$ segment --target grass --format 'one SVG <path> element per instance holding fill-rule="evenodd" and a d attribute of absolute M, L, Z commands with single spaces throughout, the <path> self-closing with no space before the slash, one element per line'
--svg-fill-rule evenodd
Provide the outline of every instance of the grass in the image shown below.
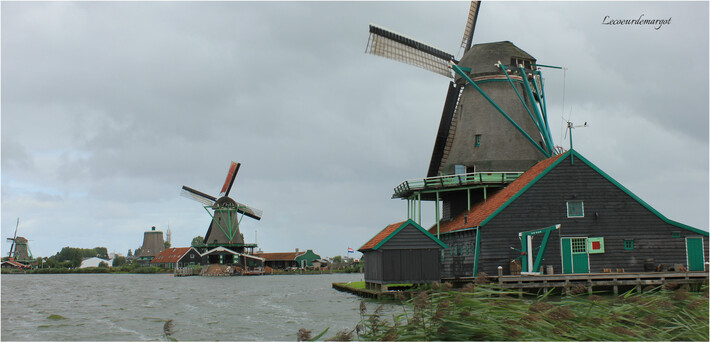
<path fill-rule="evenodd" d="M 337 340 L 571 340 L 610 341 L 628 340 L 709 341 L 708 286 L 703 286 L 700 292 L 689 292 L 687 288 L 665 289 L 659 287 L 653 291 L 640 293 L 632 292 L 619 296 L 576 295 L 550 300 L 544 296 L 519 299 L 518 292 L 487 285 L 468 285 L 465 289 L 455 290 L 446 284 L 427 291 L 422 291 L 415 297 L 404 302 L 401 313 L 388 317 L 383 317 L 381 307 L 369 312 L 364 301 L 360 305 L 361 321 L 351 330 L 340 331 L 330 339 Z M 298 339 L 307 340 L 308 334 Z"/>

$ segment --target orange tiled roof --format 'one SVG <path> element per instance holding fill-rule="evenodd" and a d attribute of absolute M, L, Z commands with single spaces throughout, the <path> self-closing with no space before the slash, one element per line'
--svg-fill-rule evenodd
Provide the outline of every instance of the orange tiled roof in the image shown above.
<path fill-rule="evenodd" d="M 480 202 L 473 206 L 469 211 L 461 213 L 451 221 L 441 222 L 439 226 L 439 232 L 442 233 L 450 232 L 466 228 L 477 227 L 510 199 L 515 195 L 562 156 L 568 155 L 568 153 L 564 153 L 541 161 L 534 165 L 513 182 L 506 187 L 500 190 L 491 196 L 484 202 Z M 436 223 L 429 229 L 429 233 L 436 234 Z"/>
<path fill-rule="evenodd" d="M 151 263 L 174 263 L 179 261 L 192 247 L 181 247 L 179 248 L 168 248 L 163 251 L 151 260 Z"/>
<path fill-rule="evenodd" d="M 402 221 L 397 223 L 391 224 L 386 227 L 365 244 L 357 251 L 363 252 L 372 249 L 376 246 L 382 241 L 395 231 L 406 221 Z"/>
<path fill-rule="evenodd" d="M 290 260 L 288 261 L 294 260 L 299 256 L 303 254 L 305 254 L 305 252 L 281 252 L 279 253 L 255 253 L 254 255 L 258 257 L 263 258 L 266 260 L 272 261 L 283 260 Z"/>

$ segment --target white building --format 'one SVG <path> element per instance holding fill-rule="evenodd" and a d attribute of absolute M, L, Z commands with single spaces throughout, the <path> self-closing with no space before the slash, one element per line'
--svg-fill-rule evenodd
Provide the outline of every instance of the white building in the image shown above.
<path fill-rule="evenodd" d="M 96 257 L 92 257 L 90 258 L 84 259 L 79 267 L 80 268 L 99 267 L 100 262 L 104 262 L 110 266 L 111 265 L 111 261 L 104 259 L 103 259 Z"/>

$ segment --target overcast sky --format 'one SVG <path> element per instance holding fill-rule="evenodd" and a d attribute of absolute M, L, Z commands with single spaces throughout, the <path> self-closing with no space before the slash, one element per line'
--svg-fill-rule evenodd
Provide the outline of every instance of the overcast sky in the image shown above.
<path fill-rule="evenodd" d="M 28 237 L 34 256 L 51 256 L 66 246 L 86 248 L 101 246 L 122 254 L 141 245 L 145 229 L 172 230 L 172 246 L 188 246 L 193 237 L 205 234 L 210 218 L 198 202 L 179 196 L 182 184 L 217 196 L 232 160 L 243 163 L 231 193 L 237 201 L 264 210 L 261 222 L 245 217 L 241 227 L 246 239 L 268 252 L 310 249 L 324 257 L 346 254 L 347 247 L 358 248 L 388 224 L 406 219 L 406 201 L 390 199 L 393 188 L 404 180 L 426 176 L 449 79 L 420 69 L 364 53 L 371 22 L 458 55 L 469 2 L 290 2 L 286 3 L 218 2 L 2 2 L 1 200 L 3 255 L 7 254 L 17 218 L 21 219 L 18 235 Z M 576 124 L 589 123 L 573 132 L 575 149 L 670 219 L 708 230 L 708 2 L 697 2 L 483 2 L 473 43 L 509 40 L 545 64 L 567 67 L 567 71 L 544 69 L 549 116 L 556 144 L 570 147 L 562 138 L 563 116 Z M 668 25 L 603 25 L 604 19 L 636 19 L 643 14 L 644 19 L 672 19 Z M 433 204 L 425 213 L 425 227 L 434 222 Z"/>

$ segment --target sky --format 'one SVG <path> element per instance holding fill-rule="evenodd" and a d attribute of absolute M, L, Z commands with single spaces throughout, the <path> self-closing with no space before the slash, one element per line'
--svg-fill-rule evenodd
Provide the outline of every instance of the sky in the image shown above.
<path fill-rule="evenodd" d="M 324 257 L 346 254 L 348 246 L 357 249 L 388 224 L 406 219 L 406 201 L 391 199 L 393 188 L 405 180 L 426 177 L 448 84 L 445 77 L 414 67 L 365 53 L 370 22 L 460 56 L 460 44 L 470 3 L 461 2 L 1 2 L 1 116 L 0 145 L 2 254 L 7 254 L 19 216 L 18 236 L 28 237 L 33 256 L 52 256 L 65 247 L 93 248 L 99 246 L 121 254 L 141 246 L 144 231 L 155 225 L 161 231 L 171 230 L 172 246 L 188 246 L 194 236 L 204 235 L 211 219 L 200 203 L 179 195 L 183 184 L 217 197 L 232 160 L 242 164 L 230 195 L 238 201 L 264 211 L 260 222 L 245 216 L 240 227 L 246 239 L 268 253 L 310 249 Z M 704 230 L 708 230 L 709 2 L 483 2 L 475 31 L 474 43 L 509 40 L 544 64 L 566 67 L 566 70 L 544 69 L 549 118 L 555 143 L 569 149 L 569 140 L 563 140 L 565 120 L 589 126 L 574 130 L 574 149 L 668 218 Z M 671 20 L 667 25 L 605 25 L 612 20 L 638 18 Z M 433 203 L 423 207 L 424 227 L 435 222 Z"/>

